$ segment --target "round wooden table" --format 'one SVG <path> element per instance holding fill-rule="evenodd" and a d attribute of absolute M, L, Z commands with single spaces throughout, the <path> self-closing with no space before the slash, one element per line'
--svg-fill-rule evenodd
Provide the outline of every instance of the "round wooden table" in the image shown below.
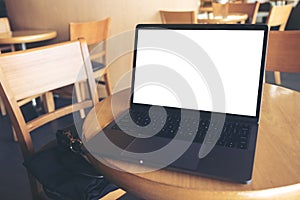
<path fill-rule="evenodd" d="M 231 13 L 226 16 L 228 17 L 223 18 L 218 16 L 218 17 L 203 19 L 198 18 L 198 23 L 213 24 L 232 24 L 239 23 L 244 24 L 248 17 L 248 15 L 247 14 L 239 13 Z"/>
<path fill-rule="evenodd" d="M 109 179 L 117 185 L 134 194 L 145 199 L 174 199 L 178 200 L 187 199 L 212 199 L 216 200 L 239 199 L 300 199 L 300 125 L 299 121 L 300 117 L 300 93 L 283 87 L 268 84 L 264 84 L 260 124 L 258 135 L 254 166 L 252 183 L 248 184 L 238 184 L 166 170 L 160 170 L 148 173 L 133 174 L 111 168 L 100 162 L 91 155 L 89 155 L 90 161 Z M 100 131 L 100 127 L 105 127 L 113 118 L 111 111 L 111 97 L 109 97 L 97 104 L 95 108 L 89 113 L 84 123 L 83 129 L 83 133 L 87 140 L 91 138 Z M 122 112 L 128 108 L 129 91 L 125 90 L 114 95 L 116 101 L 117 108 L 114 108 L 114 112 Z M 128 164 L 106 158 L 102 158 L 111 165 Z"/>
<path fill-rule="evenodd" d="M 26 48 L 26 43 L 29 43 L 43 41 L 55 38 L 57 35 L 56 31 L 46 30 L 21 30 L 17 31 L 14 31 L 6 33 L 1 33 L 0 36 L 0 44 L 21 44 L 22 46 L 22 50 L 25 50 Z"/>

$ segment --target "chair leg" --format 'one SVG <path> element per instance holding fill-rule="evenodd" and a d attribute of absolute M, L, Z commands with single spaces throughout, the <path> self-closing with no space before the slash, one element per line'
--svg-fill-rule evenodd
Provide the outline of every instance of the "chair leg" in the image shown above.
<path fill-rule="evenodd" d="M 2 99 L 1 98 L 0 96 L 0 107 L 2 115 L 5 116 L 6 114 L 6 110 Z M 12 125 L 13 139 L 15 142 L 18 142 L 18 139 L 15 131 Z"/>
<path fill-rule="evenodd" d="M 121 189 L 118 189 L 114 191 L 109 193 L 100 199 L 101 200 L 115 200 L 119 198 L 126 193 L 125 191 Z"/>
<path fill-rule="evenodd" d="M 105 87 L 106 87 L 107 94 L 108 96 L 112 95 L 112 90 L 110 80 L 109 73 L 108 72 L 104 74 Z"/>
<path fill-rule="evenodd" d="M 29 180 L 30 186 L 32 197 L 33 200 L 41 200 L 41 195 L 40 195 L 42 192 L 42 187 L 40 183 L 38 183 L 38 182 L 32 174 L 29 174 L 31 173 L 27 171 L 28 176 Z"/>
<path fill-rule="evenodd" d="M 16 132 L 13 126 L 12 125 L 13 138 L 14 142 L 18 142 L 18 140 Z"/>
<path fill-rule="evenodd" d="M 276 71 L 274 73 L 275 82 L 278 86 L 279 84 L 280 86 L 281 82 L 280 72 Z"/>
<path fill-rule="evenodd" d="M 85 94 L 84 83 L 75 83 L 74 87 L 75 89 L 76 97 L 78 102 L 81 102 L 84 98 L 85 100 Z M 83 109 L 79 111 L 80 113 L 80 115 L 82 119 L 85 118 L 85 113 Z"/>
<path fill-rule="evenodd" d="M 51 92 L 45 92 L 47 93 L 43 94 L 43 105 L 45 109 L 46 112 L 53 112 L 55 109 L 55 107 L 53 93 Z"/>
<path fill-rule="evenodd" d="M 2 116 L 5 116 L 6 114 L 6 110 L 4 104 L 4 103 L 1 97 L 0 98 L 0 108 Z"/>

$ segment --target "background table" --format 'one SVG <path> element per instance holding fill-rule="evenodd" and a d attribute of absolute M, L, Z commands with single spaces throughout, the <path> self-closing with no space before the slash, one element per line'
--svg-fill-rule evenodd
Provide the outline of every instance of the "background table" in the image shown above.
<path fill-rule="evenodd" d="M 57 35 L 56 31 L 46 30 L 21 30 L 19 31 L 13 31 L 9 33 L 1 33 L 0 36 L 0 44 L 21 44 L 22 50 L 25 50 L 26 48 L 26 43 L 38 42 L 47 40 L 55 38 Z"/>
<path fill-rule="evenodd" d="M 228 14 L 228 16 L 224 18 L 218 17 L 214 18 L 210 18 L 204 19 L 198 18 L 198 23 L 202 23 L 217 24 L 229 24 L 240 23 L 244 24 L 248 17 L 248 15 L 247 14 L 239 13 L 230 13 L 232 14 Z"/>
<path fill-rule="evenodd" d="M 246 185 L 227 182 L 166 170 L 161 170 L 149 173 L 132 174 L 116 170 L 106 166 L 91 156 L 89 156 L 92 163 L 113 182 L 125 189 L 133 193 L 146 199 L 234 199 L 271 199 L 285 197 L 284 199 L 299 199 L 300 195 L 300 125 L 299 121 L 300 117 L 300 93 L 281 87 L 268 84 L 264 85 L 260 124 L 257 143 L 252 183 Z M 88 140 L 98 133 L 101 127 L 105 127 L 113 118 L 111 111 L 111 96 L 103 101 L 96 105 L 95 109 L 89 113 L 84 123 L 83 130 L 84 135 Z M 128 108 L 129 90 L 115 94 L 118 106 L 113 110 L 118 113 Z M 114 166 L 129 164 L 107 159 L 104 160 Z"/>

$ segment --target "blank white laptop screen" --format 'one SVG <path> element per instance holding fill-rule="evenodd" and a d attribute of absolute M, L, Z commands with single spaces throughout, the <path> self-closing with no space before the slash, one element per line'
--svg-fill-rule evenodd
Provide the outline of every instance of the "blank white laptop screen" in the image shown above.
<path fill-rule="evenodd" d="M 173 30 L 151 29 L 139 29 L 138 33 L 136 59 L 136 69 L 135 74 L 133 103 L 163 106 L 226 113 L 250 116 L 256 116 L 257 100 L 260 75 L 264 33 L 264 30 Z M 168 41 L 177 45 L 182 49 L 189 51 L 195 51 L 189 47 L 189 43 L 184 41 L 174 41 L 174 31 L 190 41 L 197 44 L 206 54 L 199 52 L 198 60 L 205 65 L 208 58 L 212 64 L 221 79 L 216 79 L 213 73 L 209 77 L 205 77 L 201 70 L 205 67 L 211 67 L 213 66 L 196 66 L 184 56 L 172 49 L 165 49 L 161 48 L 155 43 L 152 48 L 148 41 L 153 41 L 154 36 L 156 41 Z M 207 79 L 215 80 L 221 80 L 224 93 L 224 99 L 216 99 L 224 102 L 224 108 L 219 108 L 213 105 L 212 92 L 219 92 L 217 91 L 212 91 Z M 176 93 L 176 86 L 180 87 L 182 80 L 187 84 L 193 93 L 182 96 Z M 197 105 L 192 105 L 186 102 L 183 98 L 195 98 Z M 152 66 L 157 66 L 154 71 L 144 70 Z M 156 81 L 145 83 L 144 79 Z M 175 74 L 180 75 L 181 79 L 177 77 L 171 77 Z M 142 44 L 148 43 L 146 49 Z M 172 86 L 167 85 L 171 80 Z"/>

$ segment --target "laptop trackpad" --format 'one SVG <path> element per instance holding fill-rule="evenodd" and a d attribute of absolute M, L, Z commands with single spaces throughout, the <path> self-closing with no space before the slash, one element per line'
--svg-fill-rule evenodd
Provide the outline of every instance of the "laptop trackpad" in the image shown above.
<path fill-rule="evenodd" d="M 173 163 L 169 166 L 172 167 L 173 167 L 186 170 L 196 170 L 199 162 L 199 158 L 198 156 L 201 145 L 199 144 L 192 144 L 186 152 L 178 159 Z"/>
<path fill-rule="evenodd" d="M 171 150 L 168 151 L 163 148 L 170 143 L 170 139 L 159 137 L 152 137 L 148 139 L 137 139 L 132 142 L 127 148 L 126 146 L 126 151 L 138 153 L 136 159 L 143 159 L 145 164 L 153 165 L 165 163 L 166 162 L 159 163 L 163 159 L 168 159 L 170 154 L 175 153 Z M 198 164 L 199 160 L 198 156 L 201 145 L 199 144 L 192 144 L 185 153 L 182 154 L 179 159 L 169 165 L 170 167 L 174 167 L 182 169 L 193 170 L 197 169 Z M 182 146 L 184 145 L 185 141 L 176 141 L 176 151 Z M 154 154 L 155 156 L 146 155 L 149 152 L 158 151 L 162 150 L 160 153 Z M 143 156 L 143 153 L 147 153 L 145 154 Z"/>

